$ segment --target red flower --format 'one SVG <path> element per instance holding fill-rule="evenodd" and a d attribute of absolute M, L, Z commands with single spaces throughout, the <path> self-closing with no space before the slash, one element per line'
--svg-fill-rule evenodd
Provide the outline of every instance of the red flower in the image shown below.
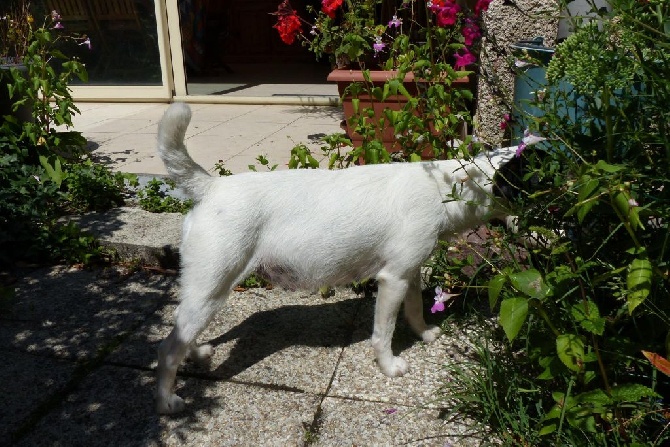
<path fill-rule="evenodd" d="M 277 23 L 272 27 L 278 30 L 281 39 L 284 43 L 289 45 L 294 43 L 297 35 L 300 33 L 302 26 L 301 19 L 293 9 L 288 0 L 284 0 L 279 6 L 277 11 L 272 14 L 277 16 Z"/>
<path fill-rule="evenodd" d="M 342 6 L 343 0 L 322 0 L 322 11 L 332 19 L 336 18 L 336 11 Z"/>

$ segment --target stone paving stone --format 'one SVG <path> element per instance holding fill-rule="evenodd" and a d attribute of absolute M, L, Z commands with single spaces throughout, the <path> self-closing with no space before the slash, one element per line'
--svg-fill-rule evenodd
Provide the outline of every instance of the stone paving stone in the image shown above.
<path fill-rule="evenodd" d="M 156 383 L 152 373 L 128 368 L 104 366 L 87 377 L 78 389 L 60 405 L 53 409 L 18 445 L 23 446 L 103 446 L 168 446 L 189 445 L 236 446 L 302 446 L 305 425 L 310 426 L 320 398 L 306 393 L 290 393 L 230 383 L 218 383 L 207 380 L 189 379 L 178 384 L 183 387 L 188 409 L 180 416 L 159 416 L 154 412 L 153 390 Z"/>
<path fill-rule="evenodd" d="M 112 268 L 94 271 L 63 267 L 55 267 L 33 270 L 18 280 L 16 296 L 11 300 L 4 319 L 0 325 L 0 345 L 31 353 L 79 360 L 96 356 L 101 349 L 114 343 L 115 338 L 124 334 L 142 321 L 172 295 L 175 277 L 126 272 L 123 268 Z"/>
<path fill-rule="evenodd" d="M 347 399 L 326 398 L 321 405 L 322 412 L 317 441 L 312 445 L 316 447 L 335 446 L 432 446 L 439 447 L 452 446 L 467 447 L 480 445 L 481 440 L 474 437 L 467 427 L 446 421 L 439 417 L 439 410 L 435 409 L 390 406 L 384 403 L 347 400 Z"/>
<path fill-rule="evenodd" d="M 353 330 L 352 323 L 362 301 L 353 292 L 343 289 L 336 292 L 335 296 L 325 299 L 317 293 L 299 292 L 289 292 L 279 289 L 250 289 L 245 292 L 233 292 L 225 306 L 199 338 L 200 343 L 206 342 L 214 345 L 215 353 L 209 369 L 203 369 L 187 362 L 180 368 L 183 372 L 200 374 L 219 379 L 233 379 L 237 381 L 267 384 L 318 393 L 325 393 L 340 356 L 343 347 L 350 344 Z M 108 358 L 112 362 L 148 368 L 156 367 L 156 355 L 158 344 L 168 335 L 172 328 L 175 305 L 164 307 Z"/>
<path fill-rule="evenodd" d="M 435 391 L 450 379 L 442 366 L 450 360 L 451 345 L 456 341 L 453 337 L 442 336 L 433 343 L 424 343 L 412 332 L 402 315 L 399 316 L 393 340 L 394 355 L 399 355 L 408 362 L 409 371 L 404 377 L 390 378 L 383 375 L 374 360 L 372 348 L 368 340 L 370 336 L 374 309 L 374 301 L 366 301 L 357 317 L 353 339 L 358 341 L 345 348 L 332 384 L 330 395 L 335 396 L 384 402 L 402 405 L 439 407 L 440 403 L 436 399 Z M 443 316 L 432 316 L 429 310 L 426 318 L 429 323 L 438 324 Z"/>
<path fill-rule="evenodd" d="M 156 445 L 163 433 L 163 423 L 155 411 L 153 398 L 154 378 L 151 372 L 106 366 L 94 371 L 81 382 L 76 390 L 63 401 L 52 409 L 17 445 L 24 446 L 131 446 Z"/>
<path fill-rule="evenodd" d="M 70 379 L 75 367 L 74 363 L 32 355 L 0 348 L 0 355 L 3 359 L 0 363 L 0 408 L 0 445 L 9 440 L 11 435 L 16 432 L 26 420 L 35 408 L 55 393 L 63 389 Z"/>

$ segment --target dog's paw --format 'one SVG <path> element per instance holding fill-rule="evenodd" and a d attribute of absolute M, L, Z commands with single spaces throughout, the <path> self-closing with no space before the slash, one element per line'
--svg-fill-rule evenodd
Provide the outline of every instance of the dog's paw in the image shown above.
<path fill-rule="evenodd" d="M 209 365 L 213 356 L 214 352 L 214 348 L 209 344 L 204 344 L 191 349 L 189 354 L 189 358 L 197 365 L 201 367 L 205 367 Z"/>
<path fill-rule="evenodd" d="M 158 398 L 157 403 L 157 412 L 160 414 L 174 414 L 179 413 L 183 411 L 185 407 L 185 403 L 183 399 L 175 394 L 171 394 L 168 398 L 164 399 Z"/>
<path fill-rule="evenodd" d="M 431 343 L 435 341 L 442 333 L 441 329 L 437 326 L 431 325 L 426 328 L 421 334 L 422 340 L 427 343 Z"/>
<path fill-rule="evenodd" d="M 390 361 L 383 364 L 380 363 L 380 367 L 384 375 L 391 378 L 396 377 L 400 377 L 406 374 L 409 368 L 407 362 L 403 358 L 399 357 L 392 357 Z"/>

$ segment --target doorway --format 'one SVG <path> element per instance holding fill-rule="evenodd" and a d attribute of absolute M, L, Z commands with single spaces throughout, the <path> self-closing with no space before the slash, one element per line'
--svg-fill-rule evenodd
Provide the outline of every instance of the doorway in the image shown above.
<path fill-rule="evenodd" d="M 336 88 L 325 81 L 330 68 L 327 61 L 318 62 L 312 53 L 298 43 L 290 46 L 282 42 L 273 26 L 276 20 L 272 13 L 276 11 L 280 0 L 225 0 L 177 0 L 177 6 L 186 92 L 188 96 L 214 95 L 239 96 L 337 96 Z M 317 0 L 293 0 L 292 4 L 299 13 L 306 17 L 306 6 L 308 2 L 321 2 Z"/>

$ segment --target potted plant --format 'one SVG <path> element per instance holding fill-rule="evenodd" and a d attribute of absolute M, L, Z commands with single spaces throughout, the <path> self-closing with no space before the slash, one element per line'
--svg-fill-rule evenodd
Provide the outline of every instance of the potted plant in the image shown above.
<path fill-rule="evenodd" d="M 323 0 L 321 9 L 307 8 L 315 17 L 313 23 L 303 20 L 286 0 L 278 7 L 276 28 L 283 42 L 290 44 L 300 41 L 320 58 L 328 56 L 334 68 L 327 79 L 337 82 L 345 112 L 347 133 L 364 157 L 369 149 L 374 150 L 382 161 L 390 159 L 388 153 L 402 150 L 410 158 L 442 156 L 454 145 L 454 140 L 464 141 L 464 130 L 470 119 L 470 101 L 472 97 L 472 72 L 465 70 L 476 62 L 481 34 L 481 15 L 488 7 L 491 0 L 475 0 L 459 3 L 449 0 L 406 0 L 402 2 L 390 0 Z"/>

